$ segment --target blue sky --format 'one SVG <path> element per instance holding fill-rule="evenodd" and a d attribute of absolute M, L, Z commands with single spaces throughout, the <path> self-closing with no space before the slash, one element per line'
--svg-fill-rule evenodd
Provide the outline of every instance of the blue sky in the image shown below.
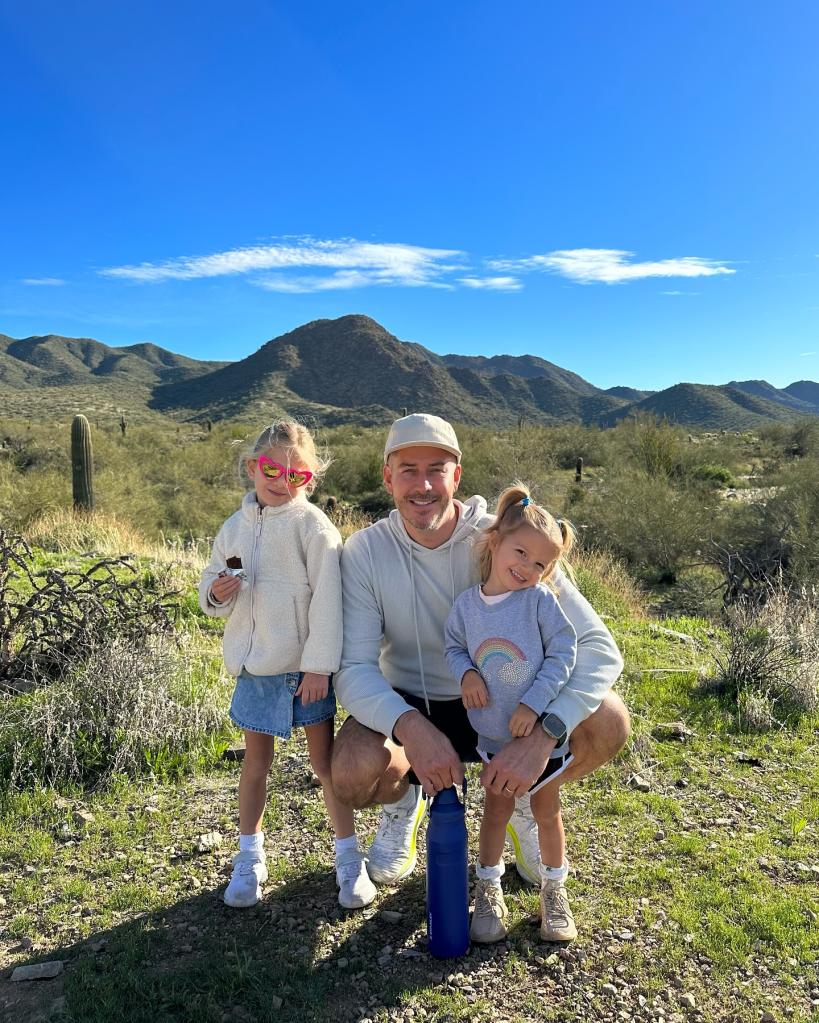
<path fill-rule="evenodd" d="M 92 337 L 116 345 L 146 340 L 197 358 L 241 359 L 269 339 L 310 320 L 359 312 L 373 316 L 401 339 L 420 342 L 436 352 L 537 354 L 606 387 L 619 384 L 658 389 L 685 379 L 707 383 L 763 377 L 777 386 L 819 376 L 819 77 L 816 72 L 819 7 L 811 0 L 788 0 L 780 5 L 744 0 L 529 2 L 252 2 L 18 3 L 0 2 L 3 60 L 0 66 L 0 332 L 19 337 L 47 333 Z"/>

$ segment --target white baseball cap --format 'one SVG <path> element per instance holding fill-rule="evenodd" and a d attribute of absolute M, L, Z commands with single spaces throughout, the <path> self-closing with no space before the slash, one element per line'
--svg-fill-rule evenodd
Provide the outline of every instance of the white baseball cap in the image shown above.
<path fill-rule="evenodd" d="M 440 448 L 456 456 L 459 463 L 462 455 L 453 427 L 445 420 L 437 416 L 425 413 L 415 413 L 396 420 L 391 426 L 387 439 L 384 452 L 385 465 L 390 454 L 402 449 L 414 446 L 426 446 Z"/>

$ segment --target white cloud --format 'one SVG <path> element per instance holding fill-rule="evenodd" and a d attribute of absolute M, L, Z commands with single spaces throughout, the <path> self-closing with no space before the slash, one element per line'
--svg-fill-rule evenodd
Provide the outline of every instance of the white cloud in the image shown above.
<path fill-rule="evenodd" d="M 690 296 L 697 295 L 700 293 L 691 291 L 673 290 L 668 290 L 660 292 L 662 295 L 671 296 Z"/>
<path fill-rule="evenodd" d="M 307 237 L 283 240 L 270 245 L 240 248 L 205 256 L 177 258 L 160 263 L 147 263 L 103 269 L 100 273 L 105 276 L 145 283 L 173 280 L 187 280 L 274 271 L 279 274 L 251 278 L 254 283 L 269 290 L 299 292 L 359 287 L 372 285 L 393 286 L 442 286 L 441 278 L 454 271 L 463 269 L 463 253 L 457 250 L 427 248 L 399 243 L 366 243 L 354 239 L 320 240 Z M 294 270 L 316 270 L 317 274 L 290 276 L 287 272 Z"/>
<path fill-rule="evenodd" d="M 583 284 L 600 282 L 610 284 L 652 277 L 677 277 L 690 278 L 734 273 L 734 270 L 718 262 L 700 257 L 688 256 L 647 262 L 629 262 L 635 254 L 625 250 L 581 248 L 583 249 L 558 250 L 517 260 L 491 260 L 488 265 L 493 269 L 519 272 L 540 271 L 554 273 Z"/>
<path fill-rule="evenodd" d="M 517 278 L 510 276 L 480 277 L 466 277 L 458 278 L 458 282 L 467 287 L 474 289 L 481 289 L 511 291 L 517 291 L 522 289 L 523 285 Z"/>
<path fill-rule="evenodd" d="M 67 283 L 64 279 L 49 277 L 43 278 L 29 278 L 23 279 L 21 283 L 28 286 L 61 286 Z"/>
<path fill-rule="evenodd" d="M 808 351 L 810 352 L 806 352 L 800 353 L 800 357 L 804 357 L 815 356 L 817 353 L 814 351 Z"/>

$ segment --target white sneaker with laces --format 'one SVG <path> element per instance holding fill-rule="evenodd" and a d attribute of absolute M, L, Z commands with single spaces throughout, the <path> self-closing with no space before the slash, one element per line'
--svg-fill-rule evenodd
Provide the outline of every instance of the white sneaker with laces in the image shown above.
<path fill-rule="evenodd" d="M 261 885 L 267 880 L 268 876 L 264 851 L 247 851 L 238 853 L 233 859 L 234 867 L 231 878 L 223 897 L 225 904 L 234 908 L 247 908 L 256 904 L 262 897 Z"/>
<path fill-rule="evenodd" d="M 417 861 L 416 846 L 418 829 L 426 806 L 426 799 L 420 785 L 415 785 L 416 794 L 414 801 L 408 806 L 401 805 L 410 800 L 406 797 L 395 804 L 384 805 L 379 829 L 368 853 L 367 870 L 372 881 L 383 884 L 391 884 L 409 875 L 413 870 Z"/>
<path fill-rule="evenodd" d="M 507 839 L 513 846 L 518 874 L 529 884 L 540 886 L 540 854 L 537 824 L 532 815 L 529 794 L 517 798 L 514 812 L 507 826 Z"/>
<path fill-rule="evenodd" d="M 348 909 L 358 909 L 370 904 L 375 899 L 376 889 L 367 873 L 366 858 L 359 849 L 350 849 L 340 854 L 336 860 L 336 879 L 339 890 L 338 900 L 342 907 Z"/>
<path fill-rule="evenodd" d="M 507 936 L 506 920 L 508 915 L 500 882 L 478 879 L 475 890 L 475 904 L 470 929 L 470 936 L 473 941 L 479 943 L 493 943 L 501 940 Z"/>

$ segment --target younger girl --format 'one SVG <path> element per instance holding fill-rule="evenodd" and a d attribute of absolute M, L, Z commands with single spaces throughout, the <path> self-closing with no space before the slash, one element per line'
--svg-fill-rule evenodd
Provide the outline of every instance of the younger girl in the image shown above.
<path fill-rule="evenodd" d="M 312 768 L 319 779 L 335 835 L 336 875 L 341 906 L 358 909 L 372 901 L 376 893 L 354 835 L 353 811 L 336 800 L 330 782 L 330 763 L 336 705 L 330 677 L 339 667 L 342 639 L 340 564 L 341 536 L 325 515 L 306 499 L 328 464 L 319 457 L 308 429 L 292 420 L 281 420 L 263 431 L 253 446 L 242 453 L 241 468 L 253 485 L 238 511 L 225 521 L 215 540 L 211 559 L 198 590 L 201 606 L 207 615 L 227 617 L 223 645 L 226 667 L 237 679 L 230 710 L 231 720 L 244 730 L 246 749 L 239 786 L 240 840 L 232 875 L 223 900 L 232 907 L 250 907 L 258 901 L 267 876 L 262 821 L 266 800 L 267 778 L 274 751 L 274 736 L 289 738 L 292 726 L 304 727 Z"/>
<path fill-rule="evenodd" d="M 483 532 L 476 544 L 482 583 L 463 592 L 457 599 L 446 623 L 446 656 L 452 675 L 461 681 L 462 699 L 478 737 L 478 753 L 487 762 L 515 737 L 527 736 L 537 727 L 573 670 L 577 646 L 576 635 L 549 584 L 558 561 L 573 547 L 573 528 L 533 503 L 527 488 L 518 482 L 501 493 L 495 523 Z M 546 940 L 568 941 L 577 936 L 566 894 L 565 884 L 568 872 L 558 786 L 550 783 L 568 764 L 572 758 L 564 734 L 541 775 L 530 789 L 532 815 L 537 823 L 541 863 L 541 936 Z M 487 789 L 480 832 L 476 895 L 470 935 L 475 942 L 495 942 L 505 937 L 507 912 L 500 884 L 504 869 L 502 856 L 507 825 L 516 806 L 513 793 L 497 795 Z"/>

